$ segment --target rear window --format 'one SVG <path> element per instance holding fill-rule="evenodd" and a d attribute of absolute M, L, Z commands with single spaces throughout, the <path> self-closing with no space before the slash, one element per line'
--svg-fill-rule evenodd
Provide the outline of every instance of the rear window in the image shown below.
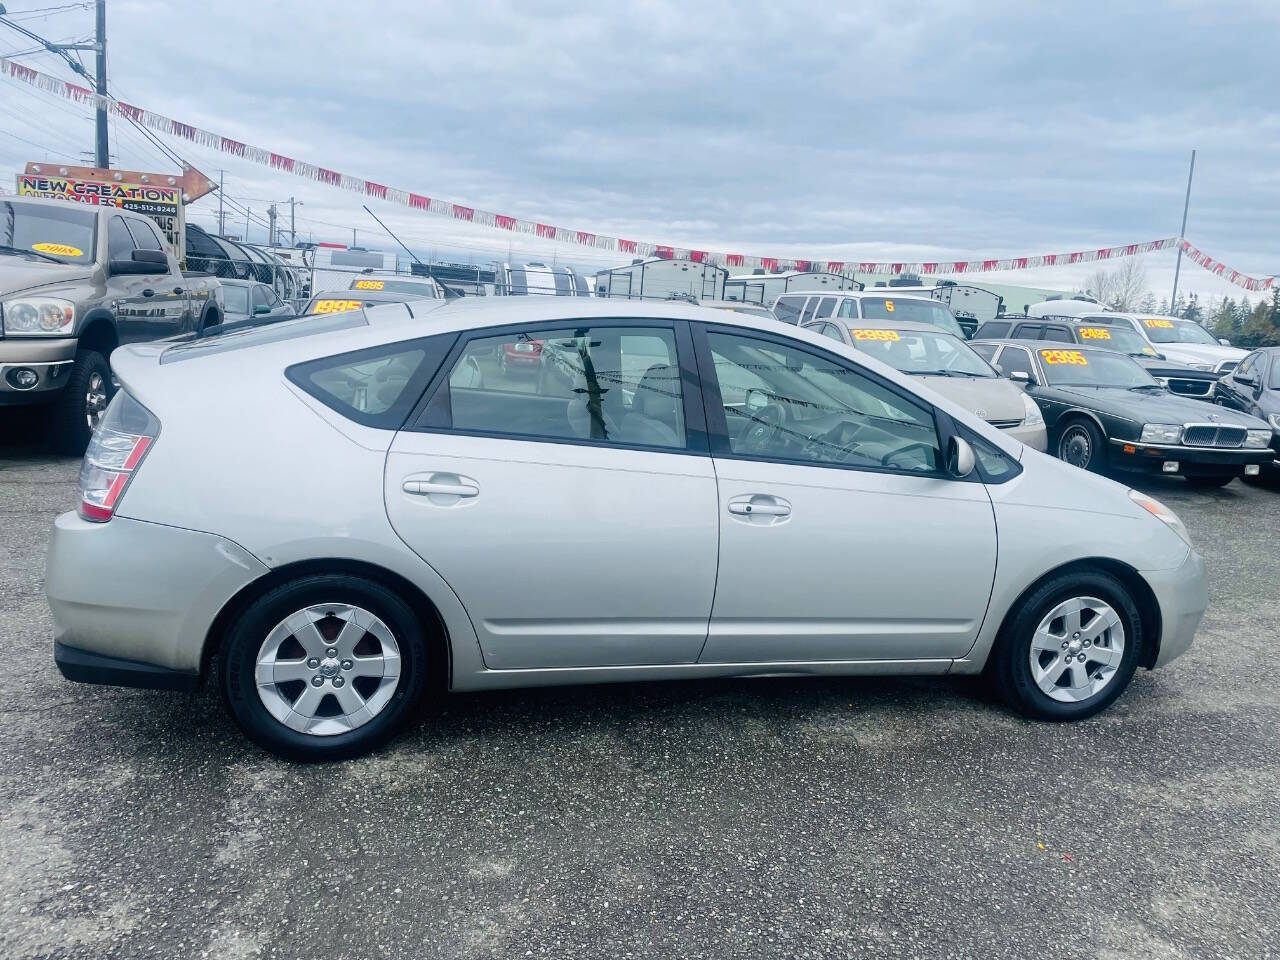
<path fill-rule="evenodd" d="M 429 281 L 422 281 L 374 278 L 360 278 L 352 281 L 350 289 L 356 290 L 382 291 L 392 293 L 412 295 L 427 299 L 435 299 L 437 295 L 435 284 Z"/>
<path fill-rule="evenodd" d="M 266 326 L 244 328 L 180 343 L 166 349 L 161 356 L 159 363 L 170 363 L 233 351 L 259 345 L 281 342 L 318 334 L 369 325 L 363 313 L 358 311 L 323 317 L 309 316 L 279 322 Z"/>
<path fill-rule="evenodd" d="M 307 393 L 348 419 L 368 426 L 386 429 L 397 429 L 402 425 L 455 341 L 456 335 L 451 334 L 380 346 L 305 362 L 288 368 L 285 375 Z"/>

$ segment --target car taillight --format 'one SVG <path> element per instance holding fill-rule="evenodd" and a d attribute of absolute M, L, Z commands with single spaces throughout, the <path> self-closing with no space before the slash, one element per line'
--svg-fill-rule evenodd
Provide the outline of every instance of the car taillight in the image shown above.
<path fill-rule="evenodd" d="M 122 389 L 110 403 L 101 423 L 93 435 L 83 461 L 79 477 L 80 497 L 77 513 L 88 521 L 103 522 L 111 519 L 130 481 L 158 436 L 160 424 L 150 412 Z"/>

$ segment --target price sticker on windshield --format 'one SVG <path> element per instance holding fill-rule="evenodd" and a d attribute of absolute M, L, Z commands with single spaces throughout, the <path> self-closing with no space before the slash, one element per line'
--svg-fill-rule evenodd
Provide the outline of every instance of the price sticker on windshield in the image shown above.
<path fill-rule="evenodd" d="M 316 302 L 312 311 L 315 314 L 344 312 L 348 311 L 361 309 L 362 305 L 362 301 L 358 300 L 321 300 Z"/>
<path fill-rule="evenodd" d="M 851 332 L 855 341 L 869 341 L 896 342 L 900 340 L 900 336 L 897 331 L 886 329 L 853 329 Z"/>
<path fill-rule="evenodd" d="M 1164 329 L 1173 329 L 1174 323 L 1170 320 L 1151 318 L 1143 321 L 1145 326 L 1149 328 Z"/>
<path fill-rule="evenodd" d="M 385 286 L 385 282 L 381 280 L 376 280 L 362 279 L 356 281 L 353 285 L 352 289 L 363 290 L 384 290 Z"/>
<path fill-rule="evenodd" d="M 1081 351 L 1054 349 L 1040 350 L 1041 357 L 1046 364 L 1055 365 L 1061 364 L 1087 366 L 1089 361 Z"/>
<path fill-rule="evenodd" d="M 1111 335 L 1108 329 L 1097 327 L 1080 327 L 1081 340 L 1111 340 Z"/>
<path fill-rule="evenodd" d="M 39 242 L 31 245 L 31 250 L 51 255 L 76 257 L 83 256 L 83 252 L 81 249 L 71 245 L 48 242 Z"/>

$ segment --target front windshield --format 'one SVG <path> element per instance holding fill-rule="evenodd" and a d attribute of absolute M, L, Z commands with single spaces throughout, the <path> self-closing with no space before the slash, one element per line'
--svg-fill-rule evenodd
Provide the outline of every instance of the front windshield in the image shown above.
<path fill-rule="evenodd" d="M 1079 325 L 1080 342 L 1128 354 L 1142 354 L 1151 357 L 1157 353 L 1144 338 L 1130 327 L 1117 325 Z"/>
<path fill-rule="evenodd" d="M 861 312 L 864 319 L 923 323 L 938 327 L 957 337 L 963 338 L 963 331 L 949 308 L 936 301 L 920 299 L 880 297 L 861 298 Z"/>
<path fill-rule="evenodd" d="M 1116 387 L 1129 389 L 1159 385 L 1146 371 L 1132 359 L 1122 354 L 1095 350 L 1049 349 L 1038 350 L 1040 362 L 1048 384 L 1058 386 Z"/>
<path fill-rule="evenodd" d="M 428 299 L 436 299 L 436 291 L 434 282 L 426 280 L 420 280 L 372 278 L 361 278 L 352 281 L 349 289 L 356 290 L 371 290 L 414 295 L 421 298 Z"/>
<path fill-rule="evenodd" d="M 995 378 L 999 374 L 969 346 L 951 335 L 939 332 L 892 329 L 851 328 L 854 347 L 905 373 Z"/>
<path fill-rule="evenodd" d="M 67 263 L 91 263 L 94 258 L 97 219 L 94 211 L 79 208 L 73 203 L 58 205 L 27 203 L 11 200 L 0 201 L 0 253 L 17 251 L 24 252 L 33 259 L 50 259 Z"/>
<path fill-rule="evenodd" d="M 248 288 L 223 283 L 223 289 L 225 308 L 228 313 L 245 314 L 249 313 L 248 302 Z"/>
<path fill-rule="evenodd" d="M 1143 319 L 1144 329 L 1151 341 L 1157 343 L 1181 343 L 1218 345 L 1217 340 L 1202 327 L 1192 321 L 1157 317 Z"/>

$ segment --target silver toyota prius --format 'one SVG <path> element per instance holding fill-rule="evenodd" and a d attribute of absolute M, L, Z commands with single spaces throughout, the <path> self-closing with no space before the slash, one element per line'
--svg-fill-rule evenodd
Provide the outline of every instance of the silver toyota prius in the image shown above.
<path fill-rule="evenodd" d="M 1177 515 L 1152 498 L 1038 453 L 912 378 L 843 343 L 769 319 L 687 305 L 532 297 L 448 302 L 428 310 L 397 304 L 289 321 L 186 343 L 129 345 L 111 357 L 121 385 L 82 463 L 79 508 L 55 520 L 46 583 L 56 627 L 54 658 L 68 680 L 190 691 L 218 660 L 218 684 L 233 717 L 251 739 L 280 755 L 306 760 L 355 756 L 390 738 L 427 691 L 720 676 L 987 673 L 1016 710 L 1048 721 L 1086 718 L 1119 697 L 1137 667 L 1160 667 L 1187 650 L 1207 603 L 1204 567 Z"/>

